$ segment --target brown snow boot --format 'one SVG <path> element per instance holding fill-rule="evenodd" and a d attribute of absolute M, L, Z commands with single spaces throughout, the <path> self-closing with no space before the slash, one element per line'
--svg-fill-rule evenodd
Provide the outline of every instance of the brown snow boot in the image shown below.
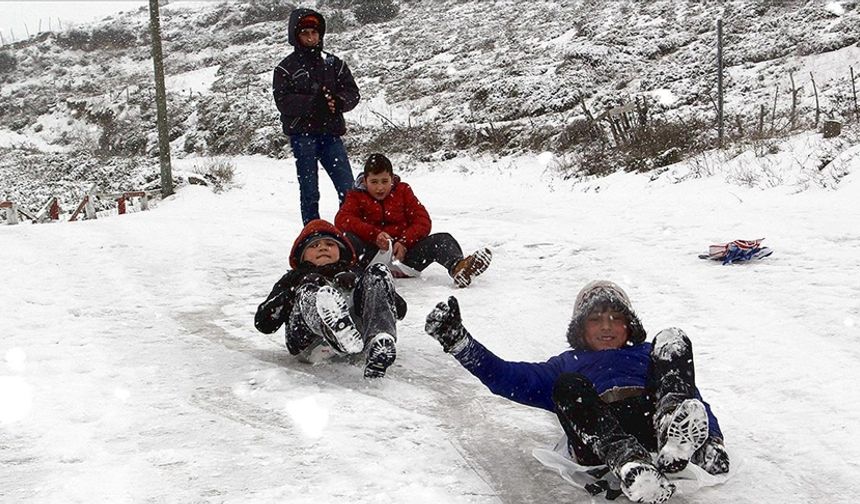
<path fill-rule="evenodd" d="M 456 285 L 461 288 L 467 287 L 471 283 L 472 279 L 486 271 L 489 266 L 492 259 L 492 253 L 489 249 L 485 247 L 457 262 L 451 270 L 450 273 Z"/>

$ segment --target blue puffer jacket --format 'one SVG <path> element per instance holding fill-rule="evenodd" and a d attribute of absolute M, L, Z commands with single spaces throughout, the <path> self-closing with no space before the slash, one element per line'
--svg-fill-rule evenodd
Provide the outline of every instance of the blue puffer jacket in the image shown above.
<path fill-rule="evenodd" d="M 475 340 L 470 338 L 467 345 L 454 355 L 457 360 L 495 394 L 525 405 L 541 408 L 554 413 L 555 407 L 552 398 L 553 385 L 562 373 L 580 373 L 590 380 L 599 395 L 616 388 L 631 387 L 645 389 L 652 345 L 646 342 L 611 350 L 596 351 L 584 350 L 568 350 L 542 363 L 511 362 L 501 359 Z M 722 439 L 722 435 L 717 419 L 713 414 L 709 405 L 703 401 L 708 414 L 710 435 Z M 697 389 L 696 396 L 702 399 Z"/>

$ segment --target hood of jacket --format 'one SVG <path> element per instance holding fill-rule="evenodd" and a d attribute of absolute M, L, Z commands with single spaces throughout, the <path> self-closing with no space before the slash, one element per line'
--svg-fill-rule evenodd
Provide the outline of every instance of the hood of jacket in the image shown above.
<path fill-rule="evenodd" d="M 302 51 L 321 52 L 324 46 L 324 37 L 326 30 L 326 22 L 324 17 L 318 12 L 312 9 L 304 8 L 297 8 L 291 12 L 288 28 L 288 42 L 298 51 Z M 315 48 L 309 48 L 302 46 L 298 39 L 298 28 L 299 20 L 308 15 L 315 15 L 320 21 L 319 33 L 320 41 L 319 46 Z"/>
<path fill-rule="evenodd" d="M 627 345 L 634 345 L 644 342 L 646 334 L 641 322 L 633 309 L 629 298 L 624 290 L 614 282 L 603 280 L 589 282 L 578 294 L 574 306 L 572 317 L 567 330 L 567 341 L 574 350 L 590 350 L 585 341 L 584 334 L 584 324 L 587 317 L 596 310 L 603 310 L 607 308 L 620 312 L 626 317 L 628 326 L 628 336 Z"/>
<path fill-rule="evenodd" d="M 357 260 L 355 250 L 345 235 L 332 224 L 322 219 L 316 219 L 309 222 L 302 230 L 294 242 L 289 257 L 289 261 L 291 269 L 297 269 L 301 263 L 301 256 L 306 246 L 314 240 L 321 237 L 331 238 L 337 242 L 339 247 L 341 256 L 339 260 L 347 262 L 350 265 L 354 265 Z"/>

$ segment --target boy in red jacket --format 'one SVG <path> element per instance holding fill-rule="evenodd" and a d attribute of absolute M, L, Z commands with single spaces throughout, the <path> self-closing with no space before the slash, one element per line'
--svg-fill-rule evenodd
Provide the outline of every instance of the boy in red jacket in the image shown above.
<path fill-rule="evenodd" d="M 475 277 L 487 270 L 492 258 L 491 250 L 484 247 L 465 258 L 458 242 L 448 233 L 431 233 L 431 220 L 427 211 L 412 191 L 411 187 L 394 174 L 390 160 L 382 154 L 372 154 L 366 161 L 363 174 L 356 179 L 355 187 L 348 192 L 343 204 L 335 217 L 335 226 L 344 232 L 357 252 L 366 260 L 372 257 L 380 250 L 387 251 L 391 245 L 393 257 L 413 270 L 422 271 L 435 262 L 445 267 L 457 286 L 462 288 L 468 286 Z"/>

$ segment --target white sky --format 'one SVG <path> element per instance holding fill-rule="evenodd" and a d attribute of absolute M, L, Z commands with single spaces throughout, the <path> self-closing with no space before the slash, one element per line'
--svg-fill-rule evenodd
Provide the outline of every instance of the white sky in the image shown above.
<path fill-rule="evenodd" d="M 565 180 L 553 171 L 553 155 L 498 159 L 461 157 L 400 172 L 432 214 L 434 232 L 451 232 L 468 252 L 487 245 L 494 251 L 492 266 L 467 289 L 456 289 L 444 269 L 433 264 L 418 278 L 395 281 L 410 310 L 398 327 L 398 358 L 381 383 L 365 383 L 360 366 L 340 361 L 311 366 L 297 362 L 283 347 L 283 331 L 264 336 L 253 329 L 253 312 L 286 268 L 289 248 L 301 225 L 293 161 L 248 157 L 236 158 L 238 188 L 219 195 L 191 185 L 147 212 L 72 223 L 0 225 L 4 255 L 0 265 L 0 437 L 4 441 L 0 493 L 9 502 L 193 502 L 318 504 L 560 502 L 588 502 L 588 497 L 534 460 L 532 449 L 552 446 L 562 433 L 554 415 L 494 397 L 423 332 L 424 317 L 436 303 L 456 294 L 470 334 L 504 358 L 538 362 L 565 350 L 564 334 L 577 290 L 592 278 L 610 278 L 625 288 L 650 335 L 670 325 L 685 328 L 694 342 L 698 386 L 720 420 L 735 472 L 724 485 L 697 491 L 695 501 L 703 504 L 781 502 L 855 503 L 860 409 L 857 342 L 860 337 L 860 233 L 860 145 L 850 149 L 821 173 L 809 146 L 832 141 L 804 132 L 770 156 L 713 157 L 673 167 L 653 182 L 648 174 L 621 173 L 588 182 Z M 696 258 L 713 242 L 762 237 L 775 254 L 757 263 L 726 266 Z M 847 171 L 837 190 L 799 189 L 798 180 L 831 175 L 831 168 Z M 768 173 L 784 182 L 762 190 L 726 181 Z M 323 173 L 321 215 L 331 219 L 337 204 L 334 191 Z M 713 176 L 676 182 L 707 162 Z M 182 158 L 173 163 L 178 171 L 206 161 Z"/>
<path fill-rule="evenodd" d="M 135 10 L 149 4 L 148 0 L 65 1 L 8 1 L 0 0 L 0 31 L 8 44 L 13 34 L 16 41 L 26 37 L 25 24 L 31 36 L 38 32 L 40 20 L 42 31 L 47 31 L 49 26 L 49 17 L 52 28 L 56 29 L 58 18 L 64 27 L 73 24 L 78 24 L 93 21 L 123 11 Z M 181 0 L 173 0 L 173 4 L 205 3 L 198 0 L 192 2 Z"/>

